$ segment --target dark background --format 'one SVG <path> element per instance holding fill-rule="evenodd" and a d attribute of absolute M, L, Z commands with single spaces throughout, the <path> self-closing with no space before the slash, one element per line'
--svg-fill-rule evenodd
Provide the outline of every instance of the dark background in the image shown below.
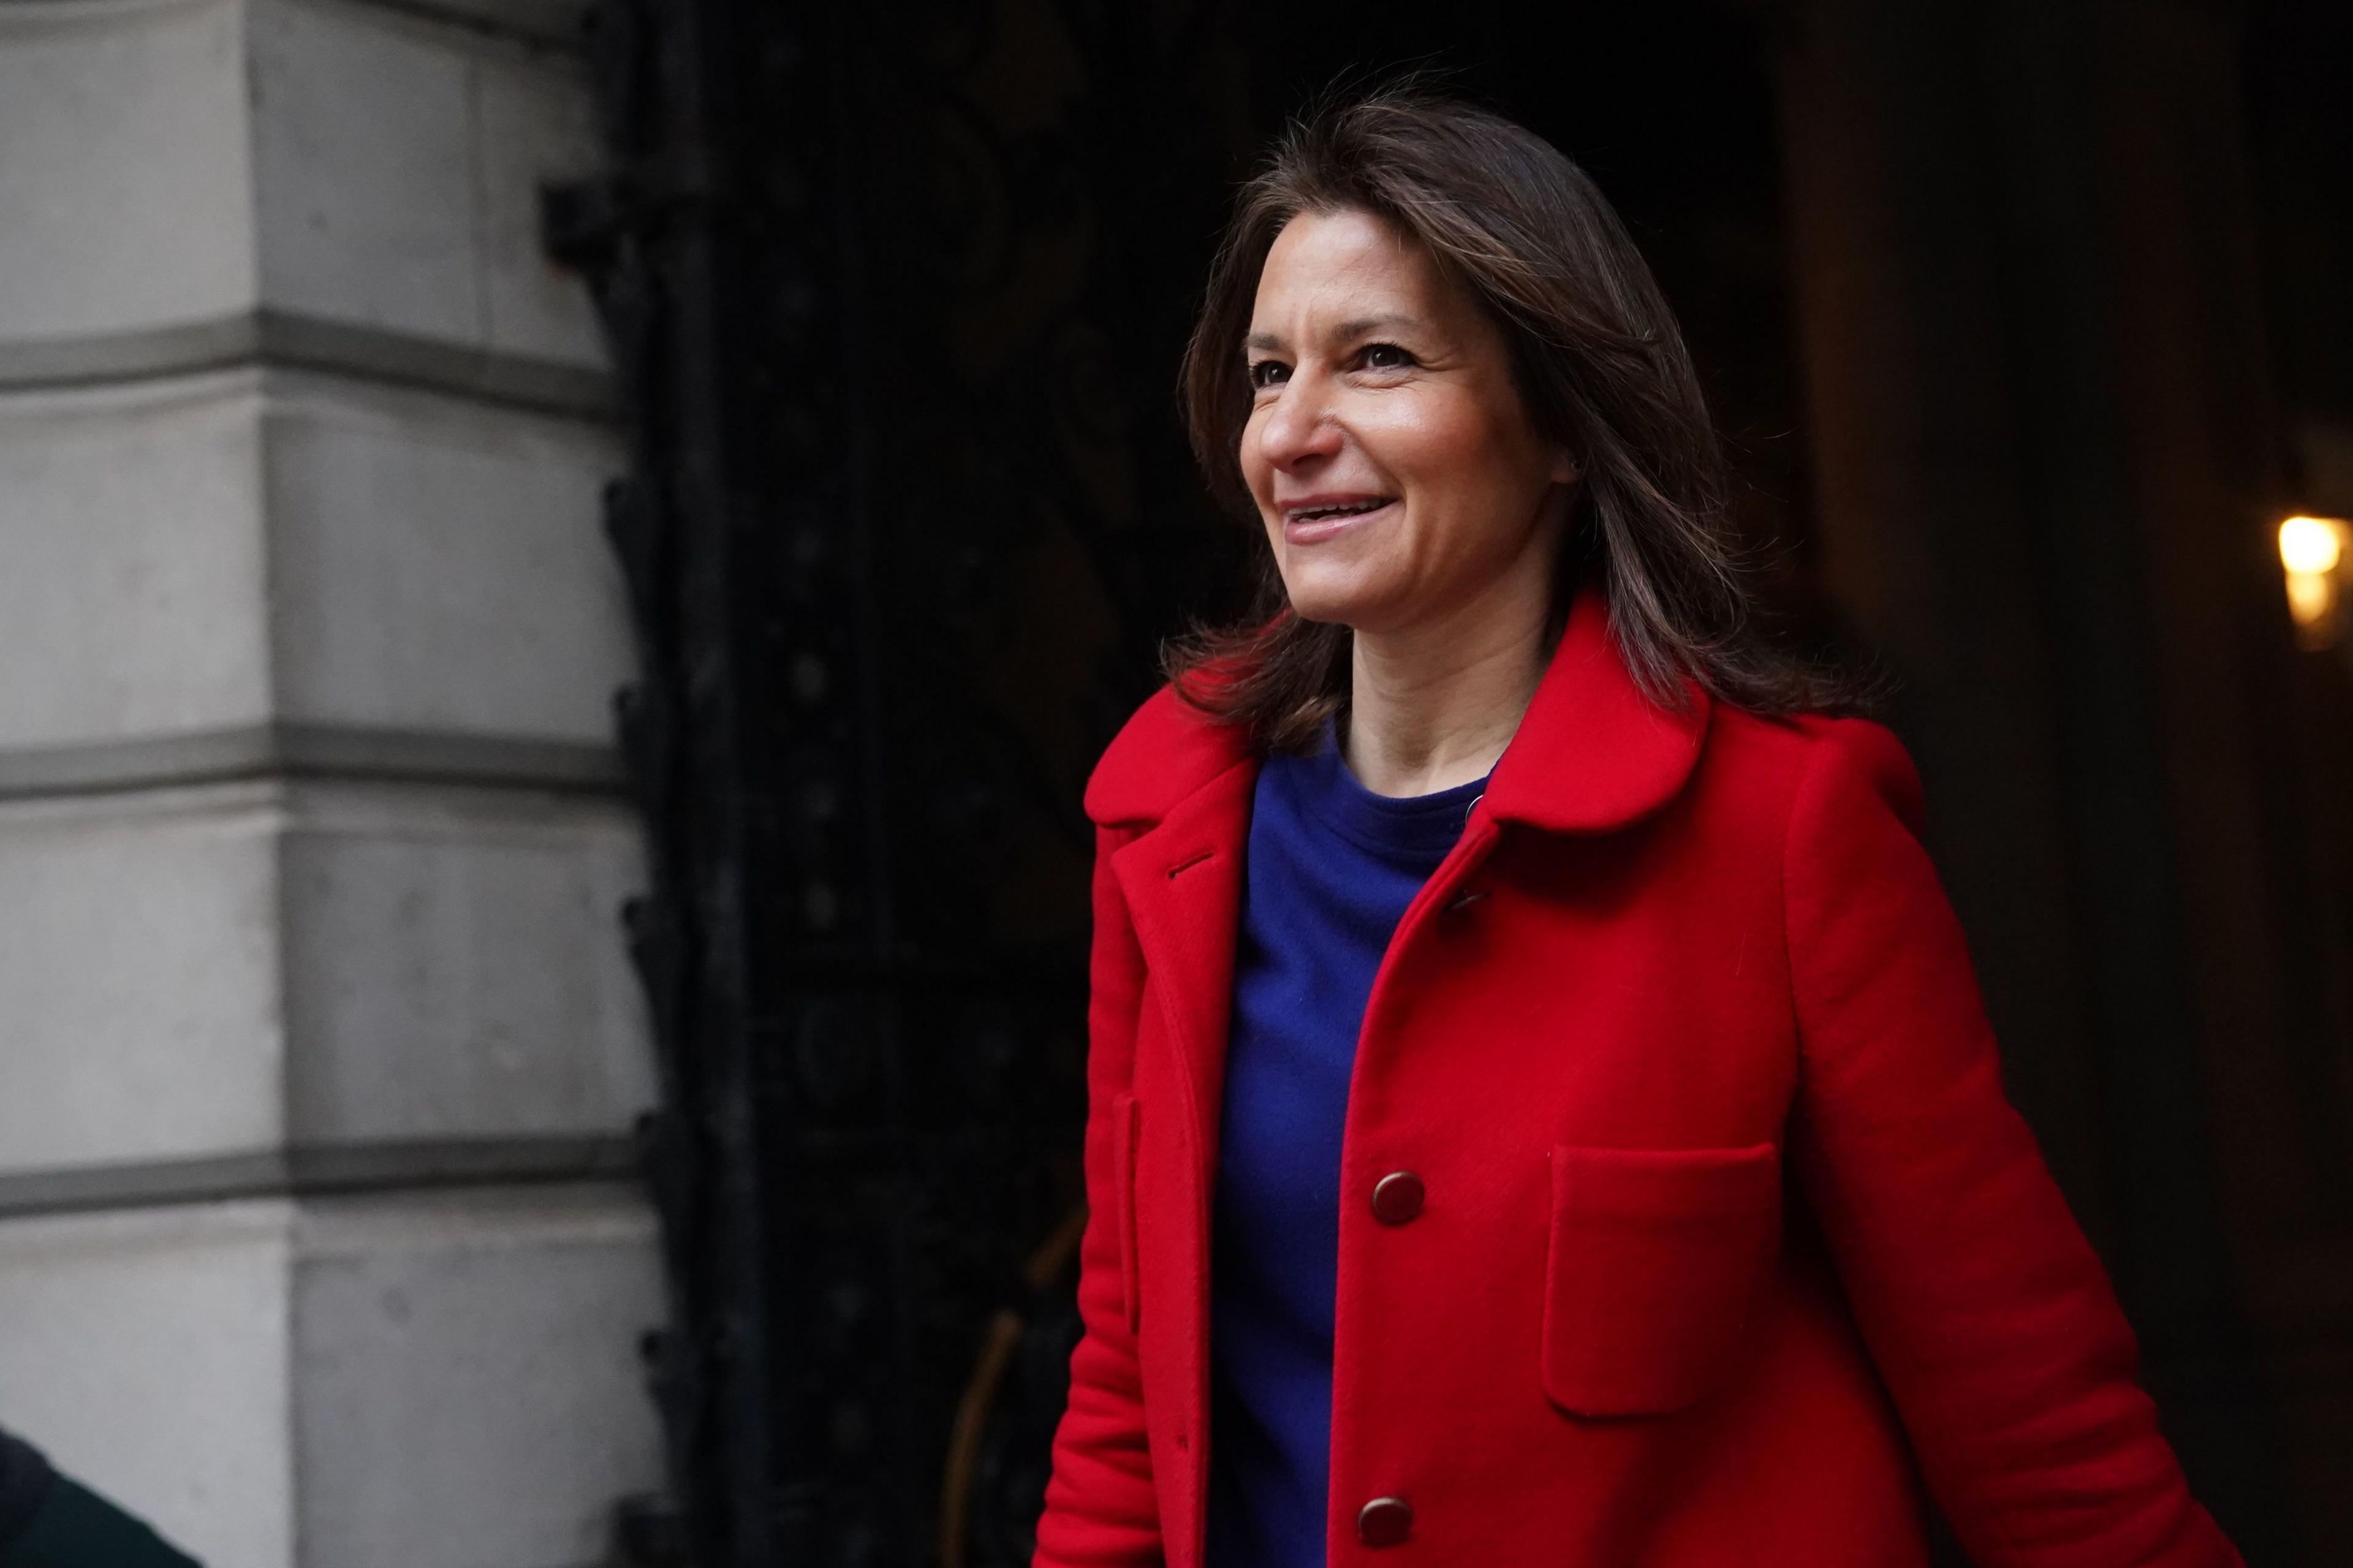
<path fill-rule="evenodd" d="M 1739 468 L 1738 519 L 1789 635 L 1880 665 L 1928 788 L 1931 847 L 1970 934 L 2012 1088 L 2121 1290 L 2192 1483 L 2258 1565 L 2353 1561 L 2353 659 L 2294 639 L 2271 531 L 2291 510 L 2353 510 L 2353 16 L 2341 5 L 2179 0 L 1664 0 L 1639 6 L 1029 0 L 797 5 L 613 0 L 598 34 L 613 174 L 550 200 L 551 240 L 595 280 L 631 395 L 638 466 L 608 516 L 635 586 L 648 673 L 622 713 L 659 876 L 631 922 L 665 1050 L 666 1103 L 646 1137 L 668 1228 L 677 1320 L 649 1348 L 672 1443 L 674 1493 L 627 1510 L 622 1544 L 641 1561 L 1024 1563 L 1068 1350 L 1090 838 L 1076 801 L 1092 757 L 1152 684 L 1160 638 L 1238 605 L 1239 525 L 1208 510 L 1176 419 L 1175 369 L 1229 193 L 1269 133 L 1318 89 L 1419 64 L 1521 119 L 1585 163 L 1630 220 L 1681 316 Z"/>

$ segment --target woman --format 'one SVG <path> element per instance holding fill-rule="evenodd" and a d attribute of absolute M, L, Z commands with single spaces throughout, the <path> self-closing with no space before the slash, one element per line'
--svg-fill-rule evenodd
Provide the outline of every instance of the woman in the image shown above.
<path fill-rule="evenodd" d="M 1245 194 L 1211 280 L 1185 376 L 1195 445 L 1219 492 L 1263 529 L 1271 611 L 1246 630 L 1197 641 L 1101 759 L 1086 796 L 1098 833 L 1082 1339 L 1039 1540 L 1038 1563 L 1284 1568 L 1363 1557 L 1445 1564 L 1884 1565 L 1925 1563 L 1922 1481 L 1981 1564 L 2231 1564 L 2237 1556 L 2185 1487 L 2134 1374 L 2135 1345 L 2105 1278 L 2000 1084 L 1961 935 L 1918 842 L 1917 779 L 1886 730 L 1830 712 L 1837 691 L 1750 640 L 1723 531 L 1714 442 L 1680 338 L 1638 254 L 1582 173 L 1535 136 L 1482 110 L 1394 91 L 1297 126 Z"/>

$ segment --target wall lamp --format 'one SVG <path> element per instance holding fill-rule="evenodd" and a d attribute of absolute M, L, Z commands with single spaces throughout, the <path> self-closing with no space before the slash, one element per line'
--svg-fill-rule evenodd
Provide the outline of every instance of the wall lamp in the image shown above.
<path fill-rule="evenodd" d="M 2337 642 L 2343 618 L 2340 614 L 2353 532 L 2345 520 L 2296 514 L 2281 521 L 2277 531 L 2278 552 L 2284 574 L 2287 597 L 2300 646 L 2316 651 Z"/>

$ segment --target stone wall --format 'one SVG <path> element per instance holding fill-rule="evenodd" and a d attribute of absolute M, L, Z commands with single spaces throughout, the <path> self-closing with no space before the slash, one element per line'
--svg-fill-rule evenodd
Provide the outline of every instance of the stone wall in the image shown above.
<path fill-rule="evenodd" d="M 595 159 L 575 6 L 559 0 L 14 0 L 0 5 L 0 1420 L 220 1568 L 576 1568 L 601 1557 L 611 1500 L 656 1482 L 659 1447 L 634 1345 L 661 1310 L 653 1223 L 628 1174 L 627 1126 L 653 1091 L 643 1022 L 614 912 L 641 875 L 636 826 L 617 793 L 607 700 L 630 663 L 621 584 L 596 526 L 596 489 L 620 465 L 607 374 L 585 295 L 538 253 L 535 188 Z"/>

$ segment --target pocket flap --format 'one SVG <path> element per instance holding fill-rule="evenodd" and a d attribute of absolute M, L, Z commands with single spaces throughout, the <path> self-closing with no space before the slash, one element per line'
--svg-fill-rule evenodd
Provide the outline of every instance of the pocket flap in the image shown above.
<path fill-rule="evenodd" d="M 1688 1407 L 1704 1398 L 1735 1357 L 1758 1280 L 1778 1247 L 1781 1166 L 1778 1146 L 1767 1143 L 1741 1149 L 1628 1150 L 1562 1145 L 1553 1149 L 1551 1223 L 1547 1245 L 1542 1373 L 1546 1395 L 1567 1411 L 1592 1415 L 1661 1414 Z"/>

